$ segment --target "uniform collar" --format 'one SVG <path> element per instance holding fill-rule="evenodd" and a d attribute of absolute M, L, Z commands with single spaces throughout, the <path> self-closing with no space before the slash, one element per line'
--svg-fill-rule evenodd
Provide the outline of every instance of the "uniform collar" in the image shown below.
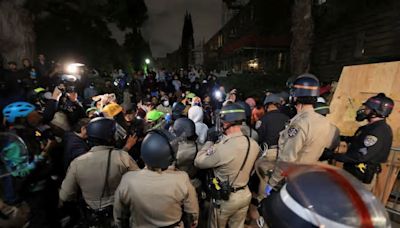
<path fill-rule="evenodd" d="M 293 122 L 295 120 L 308 113 L 311 113 L 315 111 L 312 109 L 306 109 L 308 110 L 303 110 L 295 115 L 292 119 L 291 122 Z"/>
<path fill-rule="evenodd" d="M 242 132 L 240 130 L 239 132 L 233 133 L 223 138 L 223 142 L 225 142 L 232 138 L 238 137 L 240 136 L 244 136 Z"/>
<path fill-rule="evenodd" d="M 98 146 L 93 146 L 90 150 L 91 152 L 96 151 L 108 150 L 114 148 L 111 146 L 100 145 Z"/>

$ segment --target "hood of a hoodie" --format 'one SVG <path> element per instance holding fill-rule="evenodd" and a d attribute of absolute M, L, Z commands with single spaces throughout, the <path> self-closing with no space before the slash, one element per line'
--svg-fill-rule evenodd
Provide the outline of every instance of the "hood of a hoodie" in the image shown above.
<path fill-rule="evenodd" d="M 203 109 L 201 107 L 197 106 L 194 106 L 190 108 L 188 112 L 188 118 L 192 120 L 195 123 L 199 122 L 203 122 L 203 118 L 204 114 L 203 113 Z"/>

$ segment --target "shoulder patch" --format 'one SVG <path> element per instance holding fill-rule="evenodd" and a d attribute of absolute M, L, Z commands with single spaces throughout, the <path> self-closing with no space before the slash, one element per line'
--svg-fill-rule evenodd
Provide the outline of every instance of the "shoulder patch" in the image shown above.
<path fill-rule="evenodd" d="M 288 135 L 289 137 L 293 137 L 296 136 L 299 130 L 298 129 L 294 127 L 290 127 L 288 130 Z"/>
<path fill-rule="evenodd" d="M 214 154 L 215 152 L 214 146 L 210 147 L 207 151 L 206 155 L 209 156 Z"/>
<path fill-rule="evenodd" d="M 364 140 L 364 144 L 367 148 L 368 147 L 375 145 L 378 140 L 379 139 L 375 136 L 371 135 L 367 135 Z"/>

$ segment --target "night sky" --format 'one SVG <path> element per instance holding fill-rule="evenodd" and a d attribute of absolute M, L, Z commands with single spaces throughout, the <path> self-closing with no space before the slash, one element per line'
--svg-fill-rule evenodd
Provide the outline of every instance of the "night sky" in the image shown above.
<path fill-rule="evenodd" d="M 149 17 L 145 23 L 142 30 L 145 38 L 150 44 L 153 56 L 156 57 L 163 57 L 166 53 L 174 51 L 179 47 L 181 40 L 181 36 L 183 25 L 183 21 L 186 10 L 191 13 L 194 30 L 195 43 L 197 44 L 204 39 L 206 41 L 220 29 L 221 23 L 222 0 L 145 0 L 146 4 L 147 4 Z"/>

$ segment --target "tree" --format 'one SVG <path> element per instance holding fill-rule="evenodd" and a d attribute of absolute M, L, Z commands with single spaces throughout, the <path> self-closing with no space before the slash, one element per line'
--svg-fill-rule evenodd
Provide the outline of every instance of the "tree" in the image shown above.
<path fill-rule="evenodd" d="M 308 72 L 310 68 L 310 62 L 312 46 L 313 39 L 314 33 L 314 24 L 312 14 L 313 0 L 294 0 L 292 7 L 292 24 L 291 28 L 292 34 L 292 39 L 290 51 L 291 67 L 291 71 L 293 75 L 299 75 L 303 73 Z"/>
<path fill-rule="evenodd" d="M 3 45 L 0 45 L 0 54 L 2 58 L 6 61 L 15 61 L 18 63 L 24 58 L 32 58 L 33 56 L 35 40 L 35 35 L 34 35 L 32 18 L 29 12 L 22 7 L 23 2 L 15 0 L 2 0 L 0 3 L 0 43 Z"/>
<path fill-rule="evenodd" d="M 193 61 L 192 51 L 194 47 L 193 27 L 192 22 L 191 15 L 187 12 L 186 12 L 184 20 L 184 24 L 182 32 L 181 45 L 181 49 L 182 67 L 187 69 L 190 63 L 194 62 Z"/>
<path fill-rule="evenodd" d="M 99 68 L 108 69 L 115 67 L 127 67 L 129 64 L 130 54 L 113 37 L 108 25 L 115 23 L 123 32 L 136 31 L 147 18 L 147 9 L 143 0 L 98 0 L 94 1 L 90 0 L 27 0 L 26 6 L 35 16 L 35 31 L 37 35 L 37 48 L 39 52 L 43 52 L 53 58 L 58 59 L 72 59 L 82 61 L 88 64 Z"/>

